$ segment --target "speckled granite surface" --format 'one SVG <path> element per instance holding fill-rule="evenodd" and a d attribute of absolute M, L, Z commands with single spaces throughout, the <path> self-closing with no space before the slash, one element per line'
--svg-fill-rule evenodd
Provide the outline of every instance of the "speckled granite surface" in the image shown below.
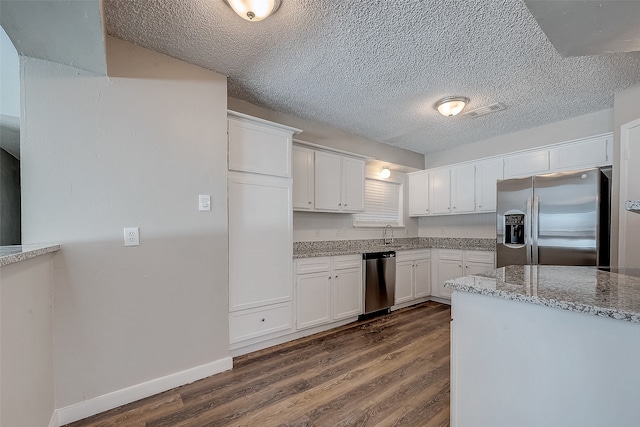
<path fill-rule="evenodd" d="M 388 250 L 398 251 L 402 250 L 440 248 L 445 249 L 455 249 L 476 250 L 495 251 L 495 239 L 483 239 L 475 238 L 471 239 L 459 238 L 395 238 L 394 244 L 385 246 L 383 239 L 354 240 L 332 241 L 302 242 L 294 242 L 293 250 L 294 258 L 304 258 L 326 256 L 355 254 L 360 253 L 376 252 Z"/>
<path fill-rule="evenodd" d="M 56 251 L 60 249 L 60 245 L 25 245 L 21 246 L 0 246 L 0 267 L 10 264 L 18 262 L 48 253 Z"/>
<path fill-rule="evenodd" d="M 540 266 L 508 266 L 480 275 L 463 277 L 445 282 L 445 287 L 461 291 L 491 296 L 605 317 L 640 323 L 640 278 L 620 274 L 601 271 L 594 267 Z"/>

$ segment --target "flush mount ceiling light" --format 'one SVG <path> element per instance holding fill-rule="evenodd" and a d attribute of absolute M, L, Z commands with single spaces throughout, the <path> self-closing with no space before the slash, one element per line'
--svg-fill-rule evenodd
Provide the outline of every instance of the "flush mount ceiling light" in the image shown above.
<path fill-rule="evenodd" d="M 388 167 L 384 167 L 380 172 L 380 177 L 384 179 L 386 179 L 390 177 L 391 173 L 390 169 Z"/>
<path fill-rule="evenodd" d="M 279 0 L 223 0 L 226 4 L 232 8 L 236 14 L 246 20 L 254 22 L 260 21 L 266 18 L 279 8 L 281 1 Z"/>
<path fill-rule="evenodd" d="M 466 104 L 470 101 L 469 98 L 463 97 L 447 97 L 438 101 L 434 106 L 442 115 L 447 116 L 454 116 L 461 112 L 464 108 Z"/>

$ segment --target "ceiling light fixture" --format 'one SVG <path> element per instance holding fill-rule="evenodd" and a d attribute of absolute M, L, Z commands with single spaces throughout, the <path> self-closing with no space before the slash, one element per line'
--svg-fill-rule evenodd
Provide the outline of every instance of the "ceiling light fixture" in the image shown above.
<path fill-rule="evenodd" d="M 390 169 L 388 167 L 384 167 L 380 172 L 380 177 L 384 179 L 386 179 L 390 177 L 391 173 Z"/>
<path fill-rule="evenodd" d="M 463 97 L 446 97 L 436 102 L 434 106 L 442 115 L 447 116 L 454 116 L 461 112 L 464 108 L 466 104 L 470 101 L 469 98 Z"/>
<path fill-rule="evenodd" d="M 281 2 L 280 0 L 223 0 L 226 4 L 232 8 L 236 14 L 246 20 L 254 22 L 260 21 L 266 18 L 276 11 L 279 7 Z"/>

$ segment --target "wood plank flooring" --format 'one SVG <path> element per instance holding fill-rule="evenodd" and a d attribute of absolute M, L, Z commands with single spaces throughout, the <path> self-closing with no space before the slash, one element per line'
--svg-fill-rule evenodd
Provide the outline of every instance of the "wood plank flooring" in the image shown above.
<path fill-rule="evenodd" d="M 235 358 L 234 369 L 95 416 L 69 425 L 69 427 L 94 427 L 123 426 L 140 427 L 267 426 L 288 427 L 381 426 L 425 427 L 449 425 L 450 308 L 443 304 L 428 302 L 380 317 L 350 324 L 341 328 Z"/>

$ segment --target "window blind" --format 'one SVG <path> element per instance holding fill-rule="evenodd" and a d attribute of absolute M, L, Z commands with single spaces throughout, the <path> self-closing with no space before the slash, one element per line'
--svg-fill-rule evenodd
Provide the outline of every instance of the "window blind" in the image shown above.
<path fill-rule="evenodd" d="M 365 179 L 365 212 L 354 215 L 354 225 L 359 226 L 383 226 L 388 224 L 396 226 L 403 226 L 402 205 L 402 184 L 391 182 L 372 179 Z"/>

